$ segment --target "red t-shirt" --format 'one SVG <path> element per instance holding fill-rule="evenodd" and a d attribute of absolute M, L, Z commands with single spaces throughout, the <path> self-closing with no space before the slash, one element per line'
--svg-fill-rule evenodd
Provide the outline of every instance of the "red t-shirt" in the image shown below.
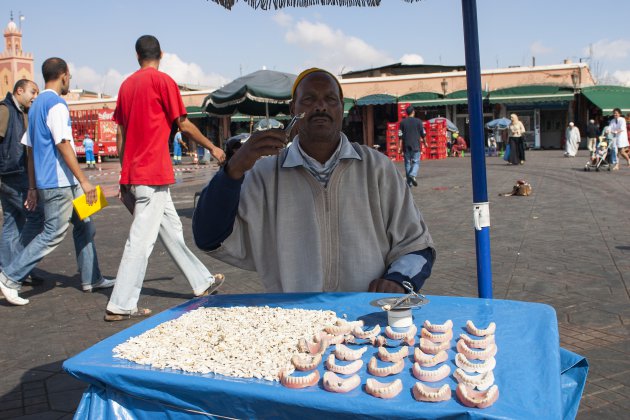
<path fill-rule="evenodd" d="M 175 183 L 168 142 L 173 122 L 181 116 L 186 114 L 186 110 L 176 83 L 170 76 L 152 67 L 147 67 L 137 71 L 126 79 L 121 86 L 118 95 L 116 107 L 114 114 L 114 120 L 126 129 L 126 134 L 123 163 L 120 184 L 143 185 L 166 185 Z"/>

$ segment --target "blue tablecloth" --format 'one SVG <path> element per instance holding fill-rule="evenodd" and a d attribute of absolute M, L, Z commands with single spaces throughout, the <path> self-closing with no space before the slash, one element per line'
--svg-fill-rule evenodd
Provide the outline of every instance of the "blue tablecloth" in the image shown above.
<path fill-rule="evenodd" d="M 487 418 L 494 419 L 573 418 L 576 413 L 588 370 L 586 359 L 560 348 L 555 310 L 547 305 L 513 301 L 430 296 L 430 304 L 414 311 L 414 322 L 419 328 L 425 320 L 439 324 L 451 318 L 454 324 L 454 338 L 447 362 L 454 373 L 455 342 L 469 318 L 481 329 L 493 321 L 497 324 L 496 341 L 498 348 L 495 382 L 500 390 L 499 400 L 487 409 L 471 409 L 460 403 L 455 395 L 456 381 L 450 376 L 434 385 L 449 384 L 453 390 L 453 399 L 440 403 L 421 403 L 414 400 L 411 391 L 416 380 L 411 373 L 412 359 L 406 359 L 406 369 L 394 377 L 376 379 L 390 381 L 400 377 L 405 389 L 392 400 L 377 399 L 365 393 L 364 384 L 369 375 L 366 370 L 367 361 L 377 352 L 372 348 L 363 355 L 365 364 L 360 373 L 363 385 L 347 394 L 328 393 L 320 386 L 299 390 L 283 388 L 279 383 L 262 380 L 231 378 L 213 374 L 190 374 L 179 371 L 157 369 L 112 357 L 112 349 L 129 338 L 201 306 L 255 306 L 268 305 L 273 307 L 334 310 L 339 317 L 346 313 L 349 320 L 363 319 L 367 325 L 387 325 L 386 313 L 368 304 L 374 299 L 390 295 L 369 293 L 349 294 L 328 293 L 324 294 L 284 294 L 222 295 L 196 299 L 156 315 L 101 342 L 65 362 L 64 369 L 73 376 L 89 384 L 74 418 L 135 418 L 139 419 L 174 418 L 207 418 L 208 414 L 218 418 L 308 419 L 334 415 L 334 419 L 355 418 L 375 419 L 444 418 Z"/>

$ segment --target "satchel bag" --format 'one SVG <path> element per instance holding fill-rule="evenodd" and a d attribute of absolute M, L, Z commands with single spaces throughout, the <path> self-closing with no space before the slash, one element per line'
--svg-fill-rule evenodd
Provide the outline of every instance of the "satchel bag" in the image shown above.
<path fill-rule="evenodd" d="M 503 157 L 503 158 L 505 161 L 509 161 L 510 151 L 510 144 L 507 144 Z"/>

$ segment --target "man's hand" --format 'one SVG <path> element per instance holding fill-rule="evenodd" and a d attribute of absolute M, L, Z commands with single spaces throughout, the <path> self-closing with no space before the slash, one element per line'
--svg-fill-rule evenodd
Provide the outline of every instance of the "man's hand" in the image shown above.
<path fill-rule="evenodd" d="M 36 209 L 38 201 L 38 195 L 37 190 L 33 189 L 29 189 L 27 193 L 27 197 L 24 203 L 25 208 L 29 211 L 33 211 Z"/>
<path fill-rule="evenodd" d="M 96 193 L 96 189 L 90 182 L 86 180 L 87 181 L 81 182 L 81 187 L 86 196 L 86 201 L 88 205 L 91 205 L 95 203 L 97 199 Z"/>
<path fill-rule="evenodd" d="M 215 146 L 210 151 L 211 155 L 216 159 L 217 159 L 219 165 L 223 165 L 225 162 L 226 156 L 224 151 L 220 148 Z"/>
<path fill-rule="evenodd" d="M 226 169 L 227 175 L 233 179 L 239 179 L 243 177 L 246 171 L 252 168 L 257 160 L 261 157 L 265 156 L 278 155 L 286 143 L 286 134 L 284 130 L 276 129 L 270 129 L 253 133 L 249 138 L 238 150 L 231 159 Z"/>
<path fill-rule="evenodd" d="M 389 293 L 406 293 L 406 291 L 399 283 L 385 279 L 381 278 L 372 281 L 369 286 L 368 292 Z"/>

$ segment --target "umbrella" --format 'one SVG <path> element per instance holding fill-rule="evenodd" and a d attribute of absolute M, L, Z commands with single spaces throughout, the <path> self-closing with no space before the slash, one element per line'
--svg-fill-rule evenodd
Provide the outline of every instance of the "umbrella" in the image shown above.
<path fill-rule="evenodd" d="M 446 121 L 447 126 L 447 130 L 453 132 L 459 132 L 458 128 L 453 122 L 446 118 L 442 117 L 436 117 L 438 118 L 433 118 L 428 121 L 431 123 L 435 123 L 441 121 Z"/>
<path fill-rule="evenodd" d="M 471 160 L 473 195 L 473 215 L 475 230 L 475 241 L 477 261 L 478 295 L 483 298 L 492 298 L 492 278 L 489 229 L 490 221 L 487 188 L 487 181 L 485 161 L 485 148 L 483 118 L 481 73 L 476 0 L 461 0 L 462 9 L 466 70 L 466 75 L 468 90 L 468 101 L 470 128 L 470 138 Z M 268 9 L 272 8 L 297 7 L 306 7 L 318 5 L 341 6 L 379 6 L 382 0 L 241 0 L 254 8 Z M 228 9 L 232 8 L 238 0 L 211 0 Z M 403 0 L 408 3 L 413 3 L 421 0 Z"/>
<path fill-rule="evenodd" d="M 511 120 L 507 118 L 499 118 L 486 123 L 486 128 L 491 129 L 507 129 L 507 127 L 511 124 Z"/>
<path fill-rule="evenodd" d="M 276 115 L 280 113 L 288 114 L 292 87 L 297 75 L 269 70 L 260 70 L 250 74 L 240 77 L 208 95 L 204 100 L 202 107 L 210 114 L 221 116 L 228 116 L 237 112 L 248 115 L 263 116 Z"/>

